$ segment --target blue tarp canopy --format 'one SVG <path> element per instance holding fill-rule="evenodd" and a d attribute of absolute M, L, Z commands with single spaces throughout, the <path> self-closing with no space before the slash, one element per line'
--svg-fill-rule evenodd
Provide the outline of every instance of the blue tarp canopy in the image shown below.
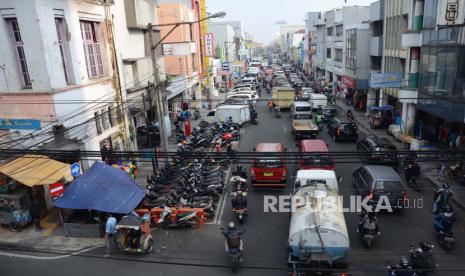
<path fill-rule="evenodd" d="M 124 171 L 105 164 L 101 162 L 95 162 L 91 168 L 83 175 L 74 180 L 65 191 L 63 196 L 53 203 L 57 207 L 71 209 L 90 209 L 105 212 L 127 214 L 136 208 L 145 195 L 145 191 Z"/>
<path fill-rule="evenodd" d="M 368 106 L 368 110 L 373 111 L 373 110 L 386 111 L 393 110 L 393 106 L 389 105 L 385 105 L 381 107 L 377 106 Z"/>

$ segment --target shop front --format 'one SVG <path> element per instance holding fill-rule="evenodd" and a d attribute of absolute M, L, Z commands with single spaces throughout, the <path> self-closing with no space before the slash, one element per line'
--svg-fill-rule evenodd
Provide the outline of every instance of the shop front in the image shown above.
<path fill-rule="evenodd" d="M 355 79 L 351 77 L 347 76 L 342 76 L 342 86 L 345 92 L 345 97 L 346 103 L 350 104 L 354 104 L 354 99 L 356 83 Z"/>
<path fill-rule="evenodd" d="M 14 160 L 0 167 L 0 224 L 9 226 L 13 230 L 19 230 L 33 219 L 38 219 L 44 217 L 52 207 L 53 200 L 56 195 L 52 187 L 61 187 L 73 180 L 69 164 L 60 162 L 41 155 L 25 155 Z"/>

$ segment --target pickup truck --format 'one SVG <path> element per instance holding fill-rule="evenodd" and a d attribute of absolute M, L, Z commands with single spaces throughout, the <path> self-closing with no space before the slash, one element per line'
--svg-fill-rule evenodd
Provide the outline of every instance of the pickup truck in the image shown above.
<path fill-rule="evenodd" d="M 296 140 L 309 139 L 315 139 L 319 132 L 319 128 L 314 122 L 312 119 L 312 115 L 309 113 L 307 114 L 294 114 L 292 118 L 292 133 L 294 136 Z"/>

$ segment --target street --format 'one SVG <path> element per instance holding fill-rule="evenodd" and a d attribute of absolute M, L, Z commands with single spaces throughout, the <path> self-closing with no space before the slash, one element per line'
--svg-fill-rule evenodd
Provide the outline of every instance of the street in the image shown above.
<path fill-rule="evenodd" d="M 62 275 L 64 270 L 69 275 L 95 275 L 97 271 L 110 275 L 144 274 L 148 271 L 153 275 L 180 275 L 190 273 L 197 275 L 232 275 L 224 250 L 224 242 L 219 228 L 236 219 L 232 215 L 229 195 L 225 194 L 224 209 L 220 210 L 216 221 L 212 224 L 207 224 L 198 229 L 180 230 L 154 230 L 155 246 L 154 254 L 146 255 L 127 255 L 117 252 L 108 257 L 103 247 L 75 256 L 70 256 L 58 259 L 49 254 L 35 254 L 45 258 L 8 257 L 4 254 L 0 256 L 1 271 L 6 275 Z M 423 199 L 423 205 L 400 213 L 389 214 L 385 213 L 379 215 L 381 236 L 377 237 L 372 248 L 365 249 L 356 232 L 359 216 L 355 213 L 345 213 L 351 246 L 349 271 L 354 275 L 386 275 L 384 268 L 388 265 L 388 261 L 395 262 L 402 256 L 408 255 L 409 244 L 416 245 L 421 241 L 433 241 L 436 245 L 432 231 L 432 188 L 425 184 L 424 190 L 420 192 L 409 191 L 409 198 Z M 289 213 L 264 213 L 263 201 L 264 195 L 288 195 L 290 191 L 289 185 L 287 189 L 279 190 L 249 190 L 248 198 L 249 214 L 244 227 L 246 231 L 244 238 L 244 261 L 239 270 L 239 275 L 287 275 L 286 263 L 287 253 L 286 248 L 289 222 Z M 290 120 L 287 112 L 280 118 L 276 118 L 267 110 L 266 103 L 267 95 L 258 103 L 259 125 L 247 125 L 240 141 L 241 151 L 251 151 L 258 142 L 281 142 L 292 152 L 296 151 L 296 143 L 290 132 Z M 460 260 L 465 246 L 464 239 L 456 239 L 456 249 L 450 253 L 446 253 L 439 246 L 435 246 L 434 253 L 441 268 L 449 269 L 439 275 L 463 275 L 459 272 L 454 273 L 453 269 L 464 269 Z M 336 167 L 336 174 L 344 179 L 339 189 L 344 198 L 345 206 L 350 195 L 356 194 L 351 183 L 351 174 L 361 163 L 338 163 Z M 324 139 L 332 151 L 355 151 L 355 142 L 334 142 L 323 129 L 318 138 Z M 454 227 L 457 238 L 464 233 L 464 221 L 459 221 Z M 288 169 L 294 176 L 297 169 L 295 164 L 288 164 Z M 463 212 L 456 210 L 458 217 L 463 217 Z M 15 252 L 19 254 L 30 254 L 26 252 Z M 293 179 L 287 179 L 290 185 Z"/>

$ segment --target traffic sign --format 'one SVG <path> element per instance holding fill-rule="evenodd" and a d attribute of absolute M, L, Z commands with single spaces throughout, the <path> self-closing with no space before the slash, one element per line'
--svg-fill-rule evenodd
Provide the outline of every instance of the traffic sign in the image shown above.
<path fill-rule="evenodd" d="M 75 177 L 79 176 L 81 169 L 79 164 L 77 163 L 73 163 L 71 166 L 71 174 L 74 178 Z"/>
<path fill-rule="evenodd" d="M 49 185 L 49 193 L 52 197 L 53 198 L 57 198 L 63 195 L 64 191 L 64 186 L 63 184 L 59 182 L 55 182 L 55 183 Z"/>
<path fill-rule="evenodd" d="M 226 71 L 230 71 L 230 63 L 228 62 L 222 62 L 222 70 Z"/>

